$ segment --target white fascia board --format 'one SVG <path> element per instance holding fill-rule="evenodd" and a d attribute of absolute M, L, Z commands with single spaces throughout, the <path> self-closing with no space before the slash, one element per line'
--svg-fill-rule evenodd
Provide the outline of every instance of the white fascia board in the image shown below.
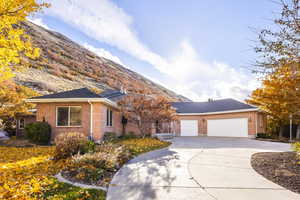
<path fill-rule="evenodd" d="M 246 112 L 255 111 L 259 111 L 259 109 L 258 108 L 255 108 L 251 109 L 247 109 L 233 110 L 225 111 L 215 112 L 199 113 L 177 113 L 177 115 L 209 115 L 220 114 L 233 113 Z"/>
<path fill-rule="evenodd" d="M 49 98 L 47 99 L 26 99 L 25 101 L 29 103 L 51 103 L 55 102 L 60 103 L 60 102 L 64 103 L 71 102 L 98 102 L 106 104 L 116 108 L 118 108 L 118 105 L 114 102 L 106 98 Z"/>

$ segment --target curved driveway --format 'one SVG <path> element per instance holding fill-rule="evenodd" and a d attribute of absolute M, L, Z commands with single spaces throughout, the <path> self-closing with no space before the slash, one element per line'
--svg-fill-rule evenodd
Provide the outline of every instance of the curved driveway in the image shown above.
<path fill-rule="evenodd" d="M 268 199 L 273 200 L 300 200 L 300 195 L 294 193 L 285 189 L 280 186 L 269 181 L 254 171 L 251 166 L 250 159 L 253 153 L 265 151 L 286 151 L 290 150 L 290 145 L 281 143 L 265 142 L 248 139 L 233 138 L 193 137 L 176 137 L 170 148 L 154 151 L 140 156 L 132 160 L 120 169 L 113 179 L 107 194 L 107 200 L 194 200 L 251 200 L 255 199 L 260 200 Z"/>

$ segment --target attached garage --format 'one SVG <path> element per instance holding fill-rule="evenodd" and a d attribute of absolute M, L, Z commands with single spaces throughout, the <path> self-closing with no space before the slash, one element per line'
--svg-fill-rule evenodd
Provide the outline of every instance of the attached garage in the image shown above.
<path fill-rule="evenodd" d="M 221 119 L 207 120 L 207 135 L 209 136 L 228 137 L 248 137 L 248 119 L 246 118 L 234 118 L 232 119 Z"/>
<path fill-rule="evenodd" d="M 196 120 L 181 120 L 180 122 L 181 132 L 181 136 L 198 136 L 198 121 Z"/>
<path fill-rule="evenodd" d="M 176 102 L 171 104 L 176 110 L 179 121 L 177 128 L 175 130 L 177 136 L 207 136 L 230 137 L 255 137 L 256 133 L 265 133 L 265 121 L 259 120 L 264 118 L 264 114 L 256 107 L 233 99 L 225 99 L 221 100 L 211 100 L 207 102 Z"/>

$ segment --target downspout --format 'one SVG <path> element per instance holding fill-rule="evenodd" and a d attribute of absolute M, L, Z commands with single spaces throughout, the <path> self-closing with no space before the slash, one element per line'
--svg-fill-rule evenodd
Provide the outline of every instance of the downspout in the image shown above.
<path fill-rule="evenodd" d="M 90 139 L 93 140 L 93 105 L 89 99 L 88 102 L 90 105 Z"/>
<path fill-rule="evenodd" d="M 258 126 L 258 111 L 256 114 L 256 131 L 255 136 L 257 139 Z"/>

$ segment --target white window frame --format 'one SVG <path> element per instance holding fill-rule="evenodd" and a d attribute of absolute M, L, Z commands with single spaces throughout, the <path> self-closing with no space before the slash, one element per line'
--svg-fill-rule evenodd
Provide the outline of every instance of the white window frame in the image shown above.
<path fill-rule="evenodd" d="M 106 127 L 113 127 L 113 110 L 109 108 L 107 108 L 106 113 Z M 111 123 L 109 123 L 110 121 L 111 118 Z"/>
<path fill-rule="evenodd" d="M 25 122 L 25 118 L 21 118 L 18 120 L 18 128 L 21 130 L 25 128 Z M 24 121 L 24 125 L 22 129 L 20 126 L 21 122 L 20 124 L 21 119 L 23 119 Z"/>
<path fill-rule="evenodd" d="M 82 127 L 82 106 L 56 106 L 56 127 L 78 127 Z M 72 126 L 70 124 L 70 113 L 71 109 L 69 108 L 74 107 L 81 108 L 81 125 L 75 126 L 74 125 Z M 68 109 L 68 125 L 66 126 L 62 126 L 58 125 L 58 108 L 64 108 L 67 107 Z"/>

